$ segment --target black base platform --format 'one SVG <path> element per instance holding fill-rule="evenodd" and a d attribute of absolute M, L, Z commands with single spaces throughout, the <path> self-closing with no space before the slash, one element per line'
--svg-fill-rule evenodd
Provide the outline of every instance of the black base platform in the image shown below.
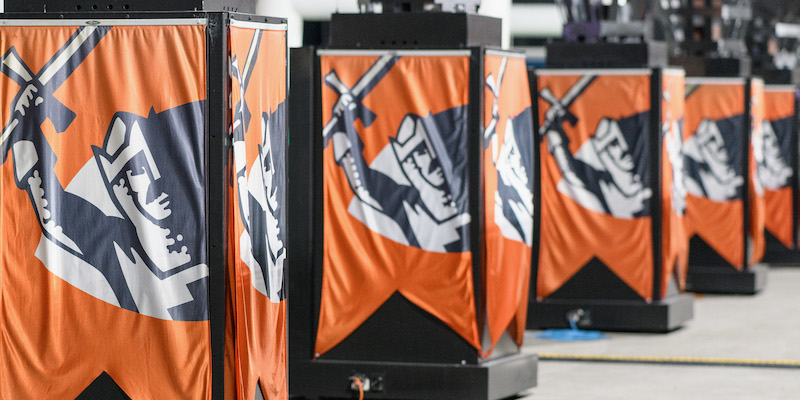
<path fill-rule="evenodd" d="M 295 362 L 291 367 L 290 391 L 293 398 L 314 397 L 323 397 L 352 399 L 355 392 L 350 388 L 351 376 L 363 376 L 370 379 L 370 390 L 365 392 L 365 398 L 374 399 L 408 399 L 496 400 L 509 397 L 536 386 L 537 382 L 537 356 L 530 354 L 514 354 L 475 364 L 400 363 L 326 360 L 304 361 Z"/>
<path fill-rule="evenodd" d="M 702 76 L 725 77 L 745 77 L 750 75 L 752 71 L 752 64 L 749 57 L 737 58 L 719 58 L 707 57 L 683 56 L 681 57 L 674 57 L 670 59 L 670 64 L 683 67 L 685 69 L 687 76 Z"/>
<path fill-rule="evenodd" d="M 771 266 L 785 266 L 800 267 L 800 251 L 788 249 L 777 249 L 773 250 L 767 249 L 761 263 Z"/>
<path fill-rule="evenodd" d="M 765 234 L 766 243 L 764 256 L 762 259 L 762 263 L 772 266 L 800 266 L 800 250 L 793 249 L 787 247 L 768 231 L 766 231 Z"/>
<path fill-rule="evenodd" d="M 690 266 L 688 271 L 686 287 L 687 291 L 698 293 L 719 294 L 734 294 L 749 295 L 756 294 L 766 286 L 768 267 L 763 264 L 757 264 L 744 271 L 740 271 L 726 268 L 714 267 Z"/>
<path fill-rule="evenodd" d="M 567 42 L 553 42 L 546 46 L 547 51 L 546 64 L 548 68 L 643 68 L 664 67 L 668 66 L 667 45 L 661 42 L 639 43 L 597 43 L 591 44 Z"/>
<path fill-rule="evenodd" d="M 642 332 L 663 333 L 672 331 L 682 326 L 693 317 L 693 296 L 684 294 L 669 297 L 663 300 L 650 302 L 630 300 L 591 300 L 569 299 L 546 299 L 529 304 L 528 321 L 527 328 L 533 329 L 569 328 L 568 315 L 578 310 L 583 310 L 583 316 L 578 322 L 578 327 L 585 329 L 609 331 Z"/>

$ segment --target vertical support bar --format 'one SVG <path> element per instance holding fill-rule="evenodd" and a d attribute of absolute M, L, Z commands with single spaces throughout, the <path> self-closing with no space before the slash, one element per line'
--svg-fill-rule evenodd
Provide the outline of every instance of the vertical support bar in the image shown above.
<path fill-rule="evenodd" d="M 800 239 L 800 149 L 800 97 L 799 87 L 795 85 L 794 100 L 794 115 L 792 119 L 792 127 L 790 145 L 791 158 L 790 160 L 793 173 L 792 178 L 792 214 L 793 240 L 791 249 L 798 249 L 798 242 Z"/>
<path fill-rule="evenodd" d="M 224 399 L 225 339 L 225 304 L 227 236 L 227 193 L 229 185 L 229 174 L 228 155 L 230 146 L 228 97 L 229 91 L 228 60 L 228 13 L 206 13 L 208 22 L 206 34 L 207 38 L 207 104 L 205 141 L 206 193 L 206 221 L 208 265 L 210 273 L 209 300 L 211 339 L 211 385 L 212 399 Z"/>
<path fill-rule="evenodd" d="M 743 129 L 743 150 L 744 164 L 743 175 L 745 179 L 745 186 L 743 190 L 743 239 L 743 272 L 747 272 L 750 268 L 749 255 L 749 246 L 750 208 L 751 210 L 749 187 L 750 189 L 751 170 L 750 172 L 751 137 L 753 125 L 752 112 L 752 77 L 745 78 L 745 85 Z"/>
<path fill-rule="evenodd" d="M 322 115 L 322 74 L 319 56 L 313 48 L 311 56 L 311 68 L 313 87 L 311 109 L 313 116 L 313 124 L 310 130 L 309 154 L 312 158 L 311 187 L 313 197 L 312 210 L 312 239 L 311 246 L 313 250 L 311 284 L 312 307 L 311 330 L 311 352 L 314 359 L 317 355 L 314 351 L 319 321 L 323 277 L 324 241 L 324 206 L 323 201 L 324 195 L 323 144 L 322 130 L 323 126 Z"/>
<path fill-rule="evenodd" d="M 541 155 L 540 151 L 542 138 L 542 132 L 540 132 L 538 82 L 537 75 L 533 69 L 528 70 L 531 99 L 534 141 L 533 139 L 534 171 L 533 175 L 534 185 L 533 235 L 531 263 L 531 270 L 529 290 L 529 304 L 537 300 L 539 252 L 540 246 L 541 216 Z"/>
<path fill-rule="evenodd" d="M 288 38 L 288 19 L 281 21 L 287 24 L 287 28 L 284 32 L 284 82 L 285 104 L 283 117 L 285 122 L 284 127 L 285 131 L 284 140 L 284 156 L 285 158 L 284 181 L 286 188 L 283 192 L 282 203 L 286 208 L 286 245 L 288 246 L 288 241 L 291 236 L 292 228 L 288 222 L 293 220 L 288 218 L 294 207 L 289 202 L 289 195 L 288 191 L 289 183 L 289 172 L 290 168 L 289 151 L 290 138 L 288 117 L 291 115 L 289 111 L 289 105 L 291 101 L 290 90 L 289 58 L 290 56 Z M 283 274 L 284 302 L 286 309 L 286 313 L 284 325 L 284 332 L 286 340 L 285 351 L 286 362 L 284 366 L 287 380 L 286 384 L 287 392 L 289 388 L 289 356 L 288 352 L 292 342 L 289 335 L 290 330 L 288 320 L 288 299 L 291 293 L 289 285 L 291 281 L 287 269 L 287 265 L 290 269 L 295 257 L 293 254 L 287 251 L 292 247 L 285 247 L 286 257 L 284 261 Z"/>
<path fill-rule="evenodd" d="M 663 144 L 662 129 L 662 110 L 663 68 L 654 68 L 651 75 L 650 96 L 651 103 L 648 134 L 650 135 L 649 145 L 650 167 L 650 182 L 652 193 L 650 201 L 650 207 L 652 234 L 653 277 L 652 300 L 657 301 L 663 300 L 661 290 L 663 283 L 662 232 L 663 219 L 662 204 L 662 148 Z"/>
<path fill-rule="evenodd" d="M 483 285 L 483 244 L 484 181 L 483 172 L 483 150 L 484 74 L 484 47 L 472 47 L 469 64 L 469 103 L 467 109 L 467 144 L 469 213 L 472 219 L 469 226 L 470 242 L 470 248 L 472 256 L 472 262 L 476 312 L 479 331 L 481 333 L 486 322 L 484 314 L 485 305 L 482 299 Z"/>
<path fill-rule="evenodd" d="M 289 342 L 290 370 L 293 362 L 314 359 L 315 332 L 319 306 L 319 292 L 314 277 L 320 266 L 322 249 L 321 234 L 321 146 L 317 146 L 321 126 L 319 113 L 320 79 L 315 47 L 304 47 L 291 50 L 291 72 L 289 76 L 289 130 L 291 137 L 288 149 L 287 166 L 289 186 L 288 185 L 289 220 L 293 222 L 288 241 L 292 254 L 293 263 L 288 270 L 289 293 L 293 296 L 289 300 L 288 324 L 293 337 Z"/>

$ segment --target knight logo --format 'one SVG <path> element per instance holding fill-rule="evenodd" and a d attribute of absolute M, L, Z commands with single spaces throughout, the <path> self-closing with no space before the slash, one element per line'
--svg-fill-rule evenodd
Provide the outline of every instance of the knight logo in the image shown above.
<path fill-rule="evenodd" d="M 35 255 L 48 270 L 73 286 L 103 301 L 131 311 L 166 320 L 207 320 L 207 268 L 204 231 L 204 199 L 202 162 L 203 102 L 188 103 L 159 113 L 152 112 L 146 117 L 123 112 L 116 113 L 111 120 L 102 147 L 92 146 L 94 155 L 65 187 L 55 173 L 57 156 L 44 134 L 42 124 L 49 118 L 58 133 L 65 132 L 76 115 L 52 95 L 98 44 L 111 27 L 83 27 L 78 29 L 39 72 L 34 74 L 11 46 L 2 57 L 2 72 L 19 85 L 20 89 L 11 106 L 10 117 L 0 137 L 0 152 L 3 165 L 11 151 L 17 188 L 27 192 L 41 229 L 42 235 Z"/>
<path fill-rule="evenodd" d="M 683 119 L 674 119 L 670 107 L 665 107 L 667 111 L 667 116 L 662 127 L 662 132 L 663 142 L 666 147 L 672 173 L 672 207 L 674 212 L 679 216 L 684 215 L 686 208 L 686 200 L 687 190 L 685 181 L 686 179 L 684 172 L 684 160 L 685 156 L 684 152 L 683 135 Z M 663 92 L 663 99 L 667 102 L 671 101 L 670 89 Z"/>
<path fill-rule="evenodd" d="M 784 129 L 780 121 L 776 125 L 777 129 L 768 121 L 763 121 L 760 138 L 760 143 L 754 143 L 760 150 L 757 154 L 757 168 L 759 181 L 765 189 L 775 191 L 790 185 L 790 179 L 792 175 L 792 169 L 789 164 L 791 141 L 791 129 Z"/>
<path fill-rule="evenodd" d="M 500 229 L 503 236 L 509 239 L 532 245 L 533 215 L 533 182 L 526 168 L 527 165 L 533 165 L 531 112 L 530 107 L 515 117 L 506 119 L 505 134 L 502 146 L 498 145 L 497 129 L 500 117 L 499 108 L 500 90 L 509 57 L 503 57 L 497 78 L 490 74 L 486 77 L 486 85 L 493 94 L 492 118 L 484 132 L 484 138 L 486 146 L 491 143 L 493 149 L 492 158 L 497 170 L 498 187 L 495 193 L 495 222 Z"/>
<path fill-rule="evenodd" d="M 742 198 L 742 193 L 744 180 L 742 163 L 736 161 L 741 159 L 741 116 L 718 121 L 707 119 L 701 121 L 695 134 L 684 142 L 686 187 L 688 192 L 696 197 L 703 197 L 719 202 Z"/>
<path fill-rule="evenodd" d="M 284 281 L 284 265 L 286 257 L 285 239 L 285 231 L 281 229 L 283 217 L 284 170 L 283 137 L 281 133 L 285 131 L 284 103 L 281 103 L 273 113 L 262 112 L 259 136 L 258 153 L 248 175 L 245 139 L 250 122 L 251 113 L 244 99 L 259 52 L 262 30 L 255 30 L 246 60 L 239 60 L 235 56 L 231 61 L 231 69 L 233 76 L 238 83 L 238 88 L 241 100 L 233 108 L 233 155 L 238 191 L 238 203 L 244 230 L 239 239 L 241 248 L 241 259 L 251 271 L 251 282 L 255 289 L 276 303 L 285 298 Z"/>
<path fill-rule="evenodd" d="M 586 75 L 581 77 L 569 90 L 562 99 L 558 99 L 549 88 L 542 89 L 538 95 L 550 104 L 541 131 L 548 141 L 548 150 L 555 160 L 562 175 L 557 187 L 558 191 L 572 199 L 586 209 L 624 219 L 630 219 L 649 215 L 649 200 L 652 196 L 652 191 L 648 186 L 648 166 L 644 158 L 646 146 L 642 145 L 647 136 L 641 133 L 646 129 L 647 112 L 618 120 L 606 118 L 600 120 L 593 135 L 581 145 L 576 153 L 572 154 L 569 148 L 569 139 L 564 129 L 564 124 L 569 123 L 574 126 L 579 121 L 568 109 L 592 83 L 597 76 Z"/>
<path fill-rule="evenodd" d="M 325 84 L 338 93 L 338 99 L 332 110 L 332 116 L 323 129 L 324 146 L 332 145 L 335 160 L 346 176 L 354 195 L 348 207 L 348 213 L 373 231 L 395 242 L 434 252 L 462 252 L 468 249 L 466 230 L 470 217 L 466 209 L 467 201 L 464 163 L 455 161 L 463 158 L 463 147 L 457 142 L 464 135 L 465 105 L 427 116 L 407 114 L 400 123 L 394 137 L 389 137 L 389 142 L 368 165 L 363 155 L 363 143 L 354 125 L 358 118 L 367 129 L 378 116 L 361 104 L 363 100 L 399 60 L 399 56 L 388 54 L 382 56 L 366 71 L 352 88 L 343 83 L 334 70 L 324 76 Z"/>

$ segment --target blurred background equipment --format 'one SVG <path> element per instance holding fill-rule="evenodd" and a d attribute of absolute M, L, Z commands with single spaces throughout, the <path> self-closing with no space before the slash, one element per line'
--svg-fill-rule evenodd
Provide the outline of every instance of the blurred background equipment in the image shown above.
<path fill-rule="evenodd" d="M 688 76 L 744 76 L 752 71 L 745 40 L 752 15 L 751 0 L 666 0 L 658 2 L 660 9 L 654 16 L 661 35 L 670 45 L 671 64 L 685 67 Z"/>

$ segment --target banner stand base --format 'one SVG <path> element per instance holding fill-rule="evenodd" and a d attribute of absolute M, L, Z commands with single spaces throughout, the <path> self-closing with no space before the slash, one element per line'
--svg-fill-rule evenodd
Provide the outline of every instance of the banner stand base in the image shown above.
<path fill-rule="evenodd" d="M 800 251 L 785 248 L 783 249 L 767 249 L 762 260 L 763 263 L 772 266 L 793 267 L 800 266 Z"/>
<path fill-rule="evenodd" d="M 291 368 L 290 391 L 293 397 L 323 397 L 352 398 L 359 391 L 351 389 L 351 377 L 356 376 L 367 377 L 370 381 L 370 388 L 364 392 L 366 398 L 375 399 L 409 399 L 495 400 L 506 398 L 518 394 L 536 386 L 538 356 L 531 354 L 514 354 L 474 364 L 404 363 L 331 360 L 305 360 L 292 362 Z"/>
<path fill-rule="evenodd" d="M 698 293 L 744 295 L 752 295 L 761 291 L 766 286 L 768 267 L 764 264 L 757 264 L 744 271 L 714 267 L 690 266 L 688 271 L 686 287 L 687 291 Z"/>
<path fill-rule="evenodd" d="M 595 300 L 573 299 L 546 299 L 529 303 L 529 308 L 527 329 L 533 329 L 570 328 L 568 316 L 580 310 L 582 315 L 577 324 L 579 328 L 597 330 L 610 331 L 664 333 L 672 331 L 681 327 L 693 317 L 693 295 L 682 294 L 669 297 L 663 300 L 650 302 L 629 300 Z"/>
<path fill-rule="evenodd" d="M 800 250 L 793 249 L 786 246 L 767 230 L 765 234 L 766 243 L 764 256 L 762 259 L 762 263 L 772 266 L 800 266 Z"/>

